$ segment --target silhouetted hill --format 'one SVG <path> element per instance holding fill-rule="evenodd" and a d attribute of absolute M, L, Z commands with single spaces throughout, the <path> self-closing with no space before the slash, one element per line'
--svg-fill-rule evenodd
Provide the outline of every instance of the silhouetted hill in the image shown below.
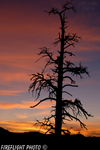
<path fill-rule="evenodd" d="M 0 135 L 3 134 L 8 134 L 9 132 L 10 131 L 3 129 L 5 128 L 0 127 Z"/>
<path fill-rule="evenodd" d="M 57 137 L 54 135 L 45 135 L 41 133 L 37 132 L 33 132 L 17 133 L 13 133 L 6 130 L 2 128 L 0 128 L 0 138 L 1 136 L 0 142 L 1 146 L 2 144 L 7 145 L 39 145 L 43 146 L 45 143 L 48 147 L 48 149 L 46 150 L 51 150 L 55 149 L 53 150 L 59 149 L 63 150 L 64 148 L 64 150 L 68 149 L 72 150 L 73 149 L 81 149 L 88 150 L 86 149 L 90 150 L 91 148 L 95 148 L 99 146 L 100 138 L 98 137 L 84 137 L 84 136 L 80 134 L 74 135 L 62 135 L 61 137 Z M 43 150 L 42 147 L 41 150 Z"/>

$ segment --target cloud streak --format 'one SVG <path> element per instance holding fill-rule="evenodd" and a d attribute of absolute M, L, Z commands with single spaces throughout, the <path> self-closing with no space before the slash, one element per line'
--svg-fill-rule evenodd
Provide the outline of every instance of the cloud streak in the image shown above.
<path fill-rule="evenodd" d="M 0 90 L 0 95 L 8 95 L 17 96 L 18 94 L 24 92 L 22 91 L 17 91 L 5 90 Z"/>
<path fill-rule="evenodd" d="M 0 101 L 0 109 L 13 109 L 17 108 L 22 109 L 30 109 L 30 106 L 32 106 L 36 104 L 38 102 L 30 101 L 21 101 L 21 103 L 16 103 L 6 102 Z M 42 103 L 35 108 L 39 109 L 43 109 L 50 108 L 51 105 L 54 105 L 54 102 L 45 102 L 43 103 Z"/>
<path fill-rule="evenodd" d="M 47 132 L 46 131 L 45 127 L 44 129 L 43 127 L 40 131 L 40 127 L 39 125 L 35 126 L 34 125 L 35 121 L 0 121 L 0 126 L 3 127 L 8 130 L 12 132 L 21 132 L 19 133 L 24 132 L 35 131 L 39 132 L 39 131 L 43 133 Z M 69 125 L 64 129 L 70 129 L 68 130 L 72 133 L 70 134 L 78 134 L 79 132 L 85 136 L 95 136 L 99 137 L 100 135 L 100 123 L 98 123 L 98 127 L 96 123 L 95 126 L 96 124 L 96 128 L 94 128 L 94 123 L 91 122 L 87 125 L 89 126 L 88 129 L 89 130 L 81 129 L 76 122 L 73 122 L 73 124 L 70 124 L 70 127 L 68 127 Z M 74 128 L 69 128 L 73 125 Z"/>

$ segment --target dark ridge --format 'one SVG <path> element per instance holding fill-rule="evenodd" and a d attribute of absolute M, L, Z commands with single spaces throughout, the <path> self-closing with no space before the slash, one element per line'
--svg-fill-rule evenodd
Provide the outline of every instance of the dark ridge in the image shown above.
<path fill-rule="evenodd" d="M 22 134 L 26 133 L 24 134 L 28 134 L 41 135 L 45 135 L 39 132 L 34 132 L 30 131 L 32 132 L 25 132 Z"/>
<path fill-rule="evenodd" d="M 49 148 L 45 150 L 51 150 L 62 149 L 60 150 L 66 149 L 64 150 L 68 149 L 72 150 L 73 149 L 85 149 L 83 150 L 94 148 L 96 149 L 97 145 L 98 147 L 100 142 L 100 137 L 86 137 L 81 134 L 72 135 L 68 134 L 60 136 L 61 137 L 57 137 L 54 135 L 49 135 L 51 134 L 46 135 L 39 132 L 33 132 L 17 133 L 9 132 L 9 131 L 4 129 L 0 127 L 0 145 L 39 145 L 43 146 L 45 143 L 48 147 Z M 42 150 L 42 148 L 40 149 Z"/>
<path fill-rule="evenodd" d="M 0 128 L 0 135 L 3 134 L 11 133 L 9 131 L 1 127 Z"/>

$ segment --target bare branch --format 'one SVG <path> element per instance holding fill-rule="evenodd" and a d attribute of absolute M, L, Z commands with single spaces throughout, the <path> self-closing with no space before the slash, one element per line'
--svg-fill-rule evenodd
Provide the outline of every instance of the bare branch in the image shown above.
<path fill-rule="evenodd" d="M 48 97 L 50 98 L 45 98 L 39 101 L 36 105 L 32 106 L 29 107 L 32 108 L 33 108 L 37 106 L 41 103 L 47 100 L 55 100 L 56 102 L 56 99 L 52 98 Z"/>
<path fill-rule="evenodd" d="M 80 100 L 76 99 L 74 100 L 76 101 L 68 100 L 64 100 L 62 101 L 62 105 L 65 109 L 65 106 L 67 108 L 71 108 L 71 110 L 72 110 L 74 115 L 77 116 L 77 115 L 81 115 L 82 112 L 87 120 L 88 115 L 90 117 L 94 117 L 90 114 L 88 114 L 88 112 L 84 109 Z"/>
<path fill-rule="evenodd" d="M 37 60 L 37 61 L 44 57 L 48 57 L 51 61 L 52 59 L 52 62 L 56 62 L 55 61 L 52 56 L 54 55 L 50 52 L 49 53 L 49 49 L 46 47 L 41 47 L 43 48 L 38 48 L 41 49 L 40 53 L 37 54 L 40 55 L 44 55 L 42 57 Z"/>
<path fill-rule="evenodd" d="M 76 43 L 66 43 L 69 44 L 65 47 L 63 48 L 66 49 L 71 46 L 75 47 L 74 44 Z"/>
<path fill-rule="evenodd" d="M 85 128 L 87 130 L 86 126 L 82 121 L 81 123 L 80 119 L 76 118 L 78 117 L 73 116 L 70 114 L 65 110 L 65 113 L 63 113 L 64 117 L 65 115 L 68 116 L 72 121 L 74 119 L 80 123 L 81 128 Z"/>
<path fill-rule="evenodd" d="M 43 90 L 47 89 L 49 92 L 50 94 L 50 92 L 55 95 L 55 92 L 57 92 L 57 88 L 54 84 L 53 86 L 54 83 L 52 82 L 56 82 L 56 79 L 52 77 L 54 77 L 55 76 L 50 76 L 48 73 L 47 76 L 48 77 L 50 78 L 48 79 L 45 78 L 43 73 L 38 73 L 36 74 L 32 74 L 32 78 L 30 80 L 34 81 L 33 82 L 29 87 L 29 91 L 32 90 L 32 92 L 36 91 L 37 99 L 39 98 L 42 88 Z"/>
<path fill-rule="evenodd" d="M 34 123 L 36 124 L 34 125 L 41 124 L 41 127 L 49 127 L 49 129 L 46 129 L 48 130 L 44 133 L 46 134 L 51 130 L 55 130 L 55 128 L 53 124 L 49 122 L 45 117 L 43 123 L 42 121 L 40 122 L 39 120 L 35 120 L 38 122 Z"/>
<path fill-rule="evenodd" d="M 45 12 L 49 14 L 49 15 L 53 13 L 54 14 L 59 14 L 59 12 L 57 8 L 53 8 L 49 11 L 44 10 L 46 11 Z"/>
<path fill-rule="evenodd" d="M 90 77 L 88 70 L 87 72 L 87 67 L 83 67 L 80 62 L 79 67 L 73 67 L 74 64 L 69 61 L 66 61 L 66 64 L 63 64 L 67 66 L 65 67 L 63 67 L 63 71 L 64 69 L 63 73 L 70 72 L 72 72 L 70 73 L 74 76 L 75 75 L 79 75 L 81 79 L 82 77 L 83 79 L 82 74 L 86 74 Z"/>
<path fill-rule="evenodd" d="M 63 9 L 61 13 L 65 12 L 65 10 L 69 10 L 72 9 L 76 14 L 76 10 L 73 4 L 72 5 L 72 0 L 70 2 L 66 1 L 66 3 L 62 6 L 62 10 Z"/>
<path fill-rule="evenodd" d="M 64 93 L 65 93 L 71 96 L 74 96 L 68 92 L 64 91 L 61 92 Z"/>
<path fill-rule="evenodd" d="M 67 78 L 70 79 L 71 83 L 71 84 L 75 84 L 76 83 L 72 78 L 68 76 L 64 76 L 63 79 Z"/>
<path fill-rule="evenodd" d="M 72 5 L 72 0 L 70 2 L 66 1 L 66 2 L 62 7 L 62 11 L 58 11 L 58 9 L 57 8 L 53 8 L 49 11 L 44 11 L 47 12 L 49 15 L 53 13 L 54 14 L 61 14 L 65 12 L 66 10 L 70 10 L 71 8 L 75 13 L 76 11 L 76 10 L 73 4 Z"/>
<path fill-rule="evenodd" d="M 78 87 L 78 85 L 66 84 L 62 87 L 62 89 L 66 87 L 66 86 L 77 87 Z"/>
<path fill-rule="evenodd" d="M 76 56 L 72 53 L 67 51 L 64 51 L 64 54 L 67 53 L 71 56 Z"/>
<path fill-rule="evenodd" d="M 65 135 L 68 134 L 70 135 L 71 132 L 68 130 L 62 129 L 62 131 Z"/>

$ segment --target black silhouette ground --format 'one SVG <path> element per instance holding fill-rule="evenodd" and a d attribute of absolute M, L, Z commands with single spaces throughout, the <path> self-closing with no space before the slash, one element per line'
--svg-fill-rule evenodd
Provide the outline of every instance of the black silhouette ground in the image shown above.
<path fill-rule="evenodd" d="M 19 133 L 13 133 L 6 130 L 2 128 L 0 128 L 0 144 L 0 148 L 2 148 L 2 150 L 4 150 L 1 146 L 4 145 L 26 145 L 24 146 L 30 145 L 32 146 L 37 145 L 41 145 L 41 149 L 39 150 L 42 150 L 44 149 L 42 147 L 45 143 L 48 147 L 49 148 L 43 150 L 45 150 L 55 150 L 59 148 L 59 150 L 76 149 L 78 150 L 79 149 L 89 150 L 95 148 L 95 149 L 99 147 L 100 139 L 100 137 L 84 137 L 84 136 L 80 134 L 74 135 L 63 135 L 59 138 L 58 136 L 56 139 L 55 135 L 45 135 L 41 133 L 37 132 L 33 132 Z M 40 149 L 38 148 L 30 147 L 29 149 L 32 150 L 38 150 Z M 26 150 L 26 147 L 23 148 Z"/>

